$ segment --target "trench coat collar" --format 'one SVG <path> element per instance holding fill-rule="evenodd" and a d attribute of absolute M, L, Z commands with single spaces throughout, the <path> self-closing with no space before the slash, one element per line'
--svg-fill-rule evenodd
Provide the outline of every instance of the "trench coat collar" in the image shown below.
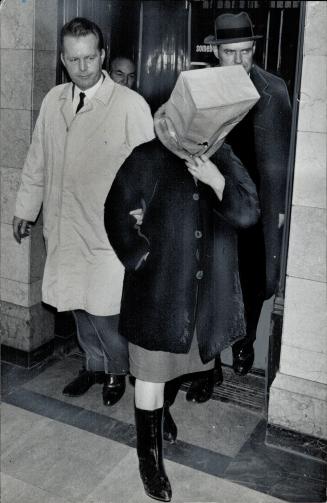
<path fill-rule="evenodd" d="M 87 102 L 83 108 L 79 113 L 83 113 L 92 110 L 95 105 L 91 102 L 94 100 L 100 101 L 103 105 L 107 105 L 109 102 L 114 89 L 115 84 L 109 76 L 109 74 L 104 70 L 101 71 L 105 77 L 102 84 L 99 88 L 94 96 L 91 101 Z M 72 106 L 72 91 L 73 83 L 71 82 L 64 86 L 59 98 L 62 102 L 61 111 L 64 117 L 67 127 L 69 127 L 74 117 Z"/>
<path fill-rule="evenodd" d="M 271 95 L 268 90 L 268 88 L 269 84 L 264 75 L 260 70 L 260 69 L 257 65 L 253 64 L 253 65 L 250 72 L 250 77 L 253 83 L 261 97 L 259 101 L 260 105 L 264 106 L 269 103 L 270 99 L 271 99 Z"/>

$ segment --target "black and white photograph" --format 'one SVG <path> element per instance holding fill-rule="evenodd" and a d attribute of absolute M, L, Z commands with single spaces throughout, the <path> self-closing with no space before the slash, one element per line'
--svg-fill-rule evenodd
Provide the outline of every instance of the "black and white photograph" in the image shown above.
<path fill-rule="evenodd" d="M 0 0 L 0 195 L 1 473 L 0 502 L 5 503 L 149 503 L 153 501 L 186 503 L 327 503 L 327 231 L 326 227 L 327 51 L 327 1 L 177 0 Z"/>

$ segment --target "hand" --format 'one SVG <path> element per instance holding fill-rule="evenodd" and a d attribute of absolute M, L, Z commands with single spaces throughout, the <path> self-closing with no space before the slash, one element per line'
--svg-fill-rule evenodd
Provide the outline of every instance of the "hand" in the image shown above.
<path fill-rule="evenodd" d="M 187 160 L 185 163 L 191 175 L 195 177 L 198 180 L 212 187 L 221 201 L 223 192 L 225 185 L 225 178 L 220 172 L 217 166 L 209 160 L 207 156 L 203 155 L 202 156 L 193 158 L 193 162 Z"/>
<path fill-rule="evenodd" d="M 13 221 L 13 234 L 15 239 L 19 244 L 21 243 L 21 239 L 26 237 L 30 235 L 30 227 L 31 227 L 29 222 L 23 219 L 17 218 L 19 217 L 14 216 Z"/>
<path fill-rule="evenodd" d="M 133 216 L 135 216 L 134 217 L 136 221 L 136 225 L 141 226 L 143 222 L 144 215 L 144 211 L 142 208 L 138 208 L 138 209 L 133 210 L 128 213 Z"/>
<path fill-rule="evenodd" d="M 285 218 L 285 214 L 279 213 L 279 217 L 278 228 L 279 229 L 283 227 Z"/>

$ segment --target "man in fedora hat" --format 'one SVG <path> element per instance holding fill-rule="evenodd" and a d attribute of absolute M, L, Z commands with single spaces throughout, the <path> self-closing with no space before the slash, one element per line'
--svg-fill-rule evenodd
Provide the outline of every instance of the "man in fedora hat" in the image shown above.
<path fill-rule="evenodd" d="M 233 345 L 233 368 L 236 374 L 245 375 L 252 367 L 254 360 L 254 345 L 259 318 L 264 300 L 270 298 L 277 290 L 279 278 L 280 256 L 285 200 L 287 171 L 291 124 L 291 107 L 288 93 L 284 80 L 258 67 L 253 60 L 256 48 L 256 42 L 261 36 L 254 34 L 252 22 L 247 13 L 241 11 L 239 14 L 225 13 L 215 19 L 215 35 L 208 35 L 203 42 L 211 45 L 220 66 L 242 65 L 249 75 L 260 96 L 259 100 L 249 113 L 233 130 L 227 137 L 227 141 L 248 171 L 256 185 L 261 207 L 261 220 L 254 226 L 239 233 L 239 263 L 241 280 L 247 323 L 247 335 Z M 203 401 L 210 398 L 213 388 L 214 377 L 212 372 L 191 384 L 187 394 L 188 400 Z"/>

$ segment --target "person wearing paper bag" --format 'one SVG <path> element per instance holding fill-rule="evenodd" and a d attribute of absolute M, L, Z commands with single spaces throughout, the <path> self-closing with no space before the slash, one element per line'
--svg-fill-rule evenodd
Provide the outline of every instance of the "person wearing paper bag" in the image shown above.
<path fill-rule="evenodd" d="M 120 319 L 120 333 L 129 340 L 130 370 L 135 377 L 135 413 L 140 474 L 147 494 L 157 500 L 170 501 L 172 494 L 170 483 L 164 468 L 162 449 L 162 425 L 165 383 L 183 374 L 213 368 L 215 355 L 245 333 L 244 315 L 237 260 L 237 230 L 254 224 L 259 218 L 258 200 L 254 184 L 238 159 L 228 146 L 222 144 L 231 123 L 251 108 L 258 98 L 254 89 L 244 93 L 244 103 L 240 98 L 236 108 L 231 95 L 226 97 L 230 109 L 219 126 L 210 119 L 224 105 L 224 97 L 211 92 L 213 87 L 224 81 L 249 79 L 243 69 L 208 69 L 182 72 L 168 102 L 157 111 L 154 120 L 157 139 L 137 147 L 127 159 L 117 174 L 106 201 L 104 220 L 110 242 L 125 268 L 125 272 Z M 197 84 L 202 81 L 201 94 L 196 93 Z"/>

